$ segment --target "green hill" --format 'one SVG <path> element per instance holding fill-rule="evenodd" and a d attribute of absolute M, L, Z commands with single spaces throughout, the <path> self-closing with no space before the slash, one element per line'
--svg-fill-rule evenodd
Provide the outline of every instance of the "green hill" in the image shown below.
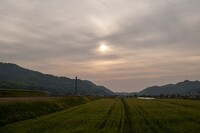
<path fill-rule="evenodd" d="M 193 95 L 200 96 L 200 81 L 191 81 L 185 80 L 187 81 L 176 83 L 178 84 L 170 84 L 162 86 L 155 86 L 149 87 L 143 90 L 136 94 L 141 95 L 157 96 L 162 94 L 165 95 L 169 95 L 173 94 L 186 96 L 191 95 Z"/>
<path fill-rule="evenodd" d="M 33 90 L 46 91 L 50 92 L 53 95 L 62 95 L 71 94 L 75 93 L 75 81 L 76 80 L 65 77 L 59 77 L 47 74 L 45 74 L 35 71 L 23 68 L 15 64 L 7 63 L 0 63 L 0 88 L 7 89 Z M 79 80 L 78 81 L 78 94 L 83 95 L 114 95 L 114 93 L 108 89 L 104 87 L 95 85 L 95 84 L 89 81 Z"/>

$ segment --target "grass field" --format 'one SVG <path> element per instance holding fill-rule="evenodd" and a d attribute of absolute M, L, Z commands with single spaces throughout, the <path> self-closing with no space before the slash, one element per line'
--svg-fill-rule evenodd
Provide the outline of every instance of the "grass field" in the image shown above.
<path fill-rule="evenodd" d="M 62 111 L 33 119 L 20 122 L 8 125 L 0 128 L 0 133 L 33 133 L 37 132 L 48 133 L 74 133 L 78 132 L 83 133 L 148 133 L 184 133 L 188 132 L 195 133 L 199 133 L 200 129 L 200 101 L 194 100 L 175 100 L 177 99 L 161 100 L 155 99 L 155 100 L 129 99 L 123 99 L 118 98 L 114 99 L 102 99 L 91 102 Z"/>
<path fill-rule="evenodd" d="M 0 97 L 39 97 L 37 96 L 44 97 L 49 96 L 50 94 L 46 92 L 40 91 L 23 90 L 15 90 L 9 89 L 11 90 L 7 89 L 0 89 Z"/>
<path fill-rule="evenodd" d="M 127 118 L 131 121 L 130 125 L 131 129 L 129 129 L 133 132 L 157 133 L 161 133 L 163 132 L 170 133 L 174 132 L 176 133 L 180 132 L 182 133 L 191 132 L 198 133 L 200 130 L 200 101 L 184 100 L 171 100 L 173 99 L 165 100 L 140 100 L 126 99 L 125 101 L 128 109 L 128 114 L 129 118 Z"/>
<path fill-rule="evenodd" d="M 43 115 L 66 109 L 92 101 L 98 98 L 94 97 L 78 97 L 72 96 L 70 97 L 24 97 L 0 98 L 0 126 L 4 126 L 4 125 L 13 123 L 19 121 L 30 119 Z"/>

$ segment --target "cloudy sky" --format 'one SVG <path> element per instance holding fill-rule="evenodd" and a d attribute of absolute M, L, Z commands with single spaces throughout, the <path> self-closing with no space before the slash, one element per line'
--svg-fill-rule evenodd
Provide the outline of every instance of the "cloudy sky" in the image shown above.
<path fill-rule="evenodd" d="M 82 79 L 87 79 L 99 84 L 104 85 L 114 91 L 138 91 L 152 85 L 160 85 L 170 83 L 174 83 L 188 79 L 191 80 L 200 80 L 200 0 L 103 0 L 0 0 L 0 62 L 6 62 L 15 63 L 27 68 L 43 72 L 60 76 L 66 76 L 72 78 L 76 75 Z"/>

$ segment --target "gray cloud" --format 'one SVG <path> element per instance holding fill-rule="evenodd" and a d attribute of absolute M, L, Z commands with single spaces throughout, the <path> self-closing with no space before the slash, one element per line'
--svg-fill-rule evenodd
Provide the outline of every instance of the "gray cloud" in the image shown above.
<path fill-rule="evenodd" d="M 93 80 L 97 83 L 106 85 L 115 91 L 132 91 L 141 89 L 149 85 L 166 83 L 186 79 L 200 79 L 199 73 L 200 65 L 200 37 L 199 39 L 200 31 L 200 1 L 196 0 L 191 1 L 185 0 L 166 0 L 162 1 L 152 0 L 100 0 L 96 1 L 92 0 L 83 1 L 75 0 L 71 1 L 67 0 L 61 0 L 57 1 L 51 0 L 0 0 L 0 53 L 1 61 L 8 62 L 13 62 L 29 68 L 56 75 L 74 77 L 74 75 L 78 75 L 82 78 Z M 104 42 L 112 49 L 105 54 L 98 53 L 97 50 L 101 42 Z M 148 83 L 142 83 L 148 81 Z"/>

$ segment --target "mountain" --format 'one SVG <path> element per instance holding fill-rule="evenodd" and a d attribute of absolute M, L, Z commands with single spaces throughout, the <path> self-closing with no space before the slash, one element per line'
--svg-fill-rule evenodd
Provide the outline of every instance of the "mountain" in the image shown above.
<path fill-rule="evenodd" d="M 115 92 L 116 97 L 117 96 L 124 97 L 128 96 L 132 96 L 131 93 L 127 92 Z"/>
<path fill-rule="evenodd" d="M 17 89 L 30 90 L 34 90 L 47 91 L 54 95 L 60 95 L 73 94 L 75 91 L 75 79 L 71 79 L 66 77 L 59 77 L 47 74 L 45 74 L 35 71 L 23 68 L 15 64 L 7 63 L 1 63 L 0 61 L 0 88 L 7 89 Z M 90 81 L 86 81 L 78 79 L 78 94 L 83 95 L 114 95 L 114 93 L 108 89 L 102 86 L 98 86 L 93 83 Z"/>
<path fill-rule="evenodd" d="M 193 81 L 185 80 L 187 81 L 176 83 L 178 84 L 170 84 L 162 86 L 155 86 L 149 87 L 137 93 L 137 95 L 147 95 L 151 96 L 166 95 L 171 95 L 173 94 L 186 96 L 187 95 L 196 95 L 200 96 L 200 81 Z"/>

